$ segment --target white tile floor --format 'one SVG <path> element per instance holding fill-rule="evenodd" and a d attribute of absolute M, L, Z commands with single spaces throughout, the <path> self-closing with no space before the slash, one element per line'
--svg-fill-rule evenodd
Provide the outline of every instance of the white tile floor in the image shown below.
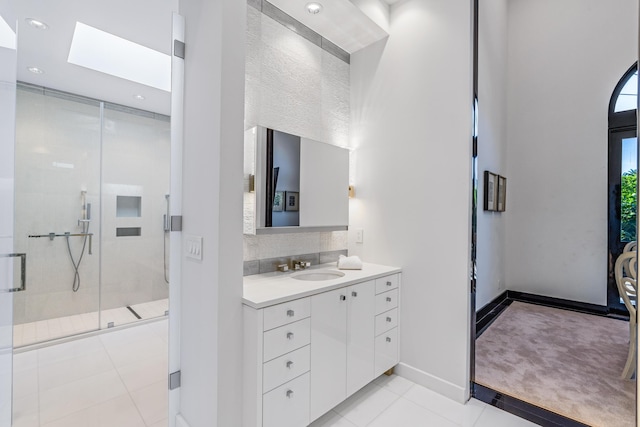
<path fill-rule="evenodd" d="M 535 426 L 535 424 L 474 399 L 463 405 L 398 376 L 387 377 L 383 375 L 313 423 L 310 427 L 520 427 Z"/>
<path fill-rule="evenodd" d="M 132 323 L 140 320 L 126 307 L 104 310 L 100 317 L 98 312 L 86 313 L 21 324 L 14 325 L 14 347 L 19 347 L 86 332 L 96 330 L 99 322 L 101 329 L 106 329 L 111 322 L 115 326 Z M 131 306 L 142 319 L 149 319 L 164 316 L 168 309 L 168 298 L 145 303 L 137 304 Z"/>
<path fill-rule="evenodd" d="M 158 321 L 16 354 L 14 358 L 14 427 L 167 427 L 167 319 Z M 383 375 L 312 424 L 312 427 L 526 427 L 534 424 L 473 399 L 464 406 L 399 376 L 388 377 Z"/>
<path fill-rule="evenodd" d="M 158 321 L 42 348 L 14 354 L 14 427 L 158 427 L 167 425 L 167 376 L 168 340 L 167 319 Z"/>

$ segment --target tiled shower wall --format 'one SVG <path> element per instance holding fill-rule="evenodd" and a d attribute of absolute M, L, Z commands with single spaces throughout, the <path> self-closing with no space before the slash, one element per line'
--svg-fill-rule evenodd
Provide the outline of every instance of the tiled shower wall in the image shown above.
<path fill-rule="evenodd" d="M 348 146 L 349 136 L 350 95 L 349 90 L 350 69 L 349 64 L 287 28 L 253 7 L 247 7 L 247 30 L 245 122 L 246 129 L 259 125 L 319 141 L 341 146 Z M 246 267 L 248 261 L 333 251 L 347 251 L 347 231 L 313 232 L 244 236 L 244 258 Z"/>
<path fill-rule="evenodd" d="M 143 112 L 119 109 L 115 106 L 106 107 L 101 122 L 99 102 L 24 85 L 17 93 L 16 194 L 16 252 L 27 252 L 27 290 L 14 294 L 14 322 L 18 324 L 125 306 L 168 297 L 168 286 L 164 280 L 163 243 L 163 215 L 166 211 L 165 196 L 169 187 L 170 132 L 168 119 Z M 31 238 L 27 236 L 83 232 L 78 223 L 82 216 L 82 190 L 87 192 L 87 202 L 92 204 L 89 233 L 93 233 L 91 255 L 87 244 L 79 270 L 81 281 L 78 292 L 72 292 L 74 273 L 69 256 L 66 237 Z M 141 197 L 141 216 L 117 217 L 116 207 L 117 195 Z M 142 236 L 115 237 L 117 227 L 140 227 Z M 69 244 L 77 261 L 83 245 L 83 237 L 69 237 Z M 97 329 L 97 325 L 87 325 L 86 329 Z"/>

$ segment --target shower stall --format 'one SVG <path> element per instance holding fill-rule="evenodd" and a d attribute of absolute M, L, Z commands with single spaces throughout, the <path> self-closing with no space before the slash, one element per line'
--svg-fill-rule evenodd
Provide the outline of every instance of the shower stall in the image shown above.
<path fill-rule="evenodd" d="M 170 179 L 170 117 L 21 83 L 17 91 L 15 175 L 15 228 L 16 250 L 27 254 L 26 289 L 14 295 L 14 346 L 18 347 L 163 316 L 168 313 L 168 229 L 166 220 Z"/>

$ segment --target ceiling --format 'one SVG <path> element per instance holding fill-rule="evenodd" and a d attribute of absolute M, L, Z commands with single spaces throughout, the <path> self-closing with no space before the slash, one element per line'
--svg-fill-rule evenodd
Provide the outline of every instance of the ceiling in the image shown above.
<path fill-rule="evenodd" d="M 171 34 L 172 12 L 177 9 L 179 0 L 75 0 L 44 1 L 40 0 L 15 0 L 18 13 L 18 77 L 20 81 L 158 113 L 170 115 L 170 93 L 69 63 L 67 61 L 76 22 L 80 22 L 166 54 L 171 54 Z M 324 8 L 321 14 L 311 15 L 300 5 L 302 0 L 271 0 L 272 3 L 350 53 L 386 36 L 385 32 L 368 18 L 350 0 L 321 0 Z M 36 19 L 49 25 L 47 30 L 36 29 L 26 22 L 27 17 Z M 27 70 L 30 66 L 42 69 L 44 74 L 35 74 Z M 143 95 L 145 100 L 136 99 L 133 95 Z M 390 5 L 398 0 L 382 0 Z"/>
<path fill-rule="evenodd" d="M 313 0 L 323 5 L 321 12 L 316 14 L 309 13 L 305 6 L 309 0 L 267 0 L 272 4 L 349 53 L 355 52 L 379 40 L 385 38 L 388 34 L 351 1 L 347 0 Z"/>
<path fill-rule="evenodd" d="M 172 12 L 177 9 L 177 0 L 111 0 L 107 2 L 100 0 L 62 0 L 58 1 L 16 0 L 18 15 L 18 77 L 20 81 L 145 110 L 168 115 L 170 111 L 170 92 L 143 85 L 68 63 L 67 59 L 76 22 L 80 22 L 167 54 L 171 54 L 171 36 Z M 36 29 L 25 22 L 26 17 L 36 19 L 47 24 L 49 28 L 45 30 Z M 43 70 L 44 74 L 33 74 L 27 67 L 37 67 Z M 144 95 L 144 100 L 135 99 L 133 95 Z"/>

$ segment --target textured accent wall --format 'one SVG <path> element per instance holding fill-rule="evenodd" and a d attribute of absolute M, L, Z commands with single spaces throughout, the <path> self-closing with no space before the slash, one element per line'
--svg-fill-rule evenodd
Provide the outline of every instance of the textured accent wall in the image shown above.
<path fill-rule="evenodd" d="M 343 147 L 349 145 L 350 97 L 350 69 L 348 64 L 253 8 L 247 7 L 246 89 L 245 100 L 245 130 L 258 125 Z M 244 261 L 292 255 L 319 252 L 323 250 L 347 250 L 347 231 L 326 233 L 305 233 L 278 235 L 244 235 Z"/>

